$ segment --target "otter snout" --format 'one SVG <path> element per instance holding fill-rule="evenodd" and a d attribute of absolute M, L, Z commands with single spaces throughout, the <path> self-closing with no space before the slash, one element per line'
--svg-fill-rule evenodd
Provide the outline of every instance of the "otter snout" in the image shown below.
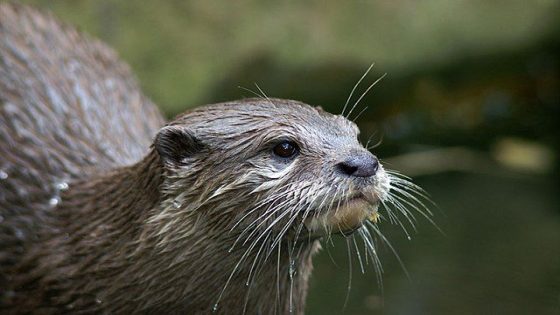
<path fill-rule="evenodd" d="M 359 177 L 369 177 L 374 176 L 377 172 L 379 168 L 379 162 L 377 158 L 371 153 L 366 151 L 353 154 L 344 161 L 337 164 L 338 169 L 345 175 Z"/>
<path fill-rule="evenodd" d="M 348 235 L 362 226 L 363 222 L 369 218 L 376 220 L 378 207 L 383 194 L 385 194 L 384 188 L 380 186 L 386 176 L 380 163 L 376 156 L 362 148 L 347 151 L 335 165 L 335 173 L 339 178 L 334 179 L 340 184 L 331 194 L 332 200 L 329 204 L 321 201 L 321 205 L 327 205 L 326 209 L 321 210 L 319 215 L 308 218 L 305 222 L 307 228 L 315 235 L 325 235 L 333 232 Z"/>

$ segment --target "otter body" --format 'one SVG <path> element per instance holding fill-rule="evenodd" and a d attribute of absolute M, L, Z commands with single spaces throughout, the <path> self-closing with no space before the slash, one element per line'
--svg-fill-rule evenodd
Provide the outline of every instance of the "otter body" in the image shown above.
<path fill-rule="evenodd" d="M 181 115 L 166 125 L 156 107 L 142 94 L 127 68 L 108 47 L 57 22 L 53 17 L 22 6 L 0 4 L 0 312 L 11 313 L 107 313 L 276 314 L 303 313 L 312 256 L 320 247 L 318 238 L 326 234 L 362 229 L 361 223 L 376 213 L 378 203 L 387 199 L 391 181 L 375 157 L 357 142 L 357 127 L 346 119 L 296 101 L 262 98 L 210 105 Z"/>

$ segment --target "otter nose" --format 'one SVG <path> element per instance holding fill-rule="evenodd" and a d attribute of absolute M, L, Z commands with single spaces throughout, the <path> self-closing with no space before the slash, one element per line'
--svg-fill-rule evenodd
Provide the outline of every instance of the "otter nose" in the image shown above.
<path fill-rule="evenodd" d="M 350 176 L 363 177 L 370 177 L 376 174 L 379 167 L 379 162 L 377 158 L 373 155 L 368 152 L 366 153 L 361 153 L 354 155 L 350 157 L 344 161 L 338 164 L 339 169 L 345 174 Z"/>

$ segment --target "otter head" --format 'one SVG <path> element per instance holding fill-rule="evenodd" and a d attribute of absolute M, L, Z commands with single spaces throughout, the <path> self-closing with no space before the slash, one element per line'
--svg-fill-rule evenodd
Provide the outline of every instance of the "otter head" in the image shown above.
<path fill-rule="evenodd" d="M 299 102 L 275 99 L 248 99 L 243 101 L 213 105 L 195 110 L 180 117 L 159 132 L 154 145 L 162 160 L 166 173 L 163 191 L 163 210 L 152 218 L 152 222 L 176 222 L 187 216 L 196 217 L 197 224 L 206 225 L 213 230 L 235 231 L 249 238 L 264 237 L 276 240 L 317 237 L 330 233 L 349 233 L 358 228 L 369 217 L 375 217 L 378 205 L 387 198 L 390 184 L 389 177 L 375 156 L 363 147 L 358 140 L 359 131 L 356 125 L 344 117 L 335 115 Z"/>

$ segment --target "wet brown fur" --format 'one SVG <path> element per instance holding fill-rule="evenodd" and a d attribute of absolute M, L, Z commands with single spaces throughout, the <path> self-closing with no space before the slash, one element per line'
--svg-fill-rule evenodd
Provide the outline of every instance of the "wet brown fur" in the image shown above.
<path fill-rule="evenodd" d="M 378 194 L 388 185 L 378 179 L 351 180 L 337 176 L 334 166 L 347 155 L 364 149 L 357 141 L 357 127 L 348 120 L 298 102 L 265 98 L 211 105 L 180 116 L 166 127 L 157 109 L 139 90 L 127 67 L 104 45 L 31 8 L 8 4 L 0 5 L 0 313 L 15 313 L 203 313 L 217 312 L 223 314 L 268 314 L 303 313 L 312 256 L 320 247 L 317 241 L 290 242 L 289 235 L 300 222 L 296 214 L 312 208 L 326 208 L 356 189 L 372 186 Z M 290 164 L 274 158 L 269 152 L 279 138 L 296 140 L 301 146 L 301 158 Z M 293 210 L 293 215 L 274 221 L 282 212 L 263 218 L 266 209 Z M 257 247 L 265 247 L 262 257 L 246 249 L 252 245 Z M 276 246 L 268 247 L 277 238 Z"/>

